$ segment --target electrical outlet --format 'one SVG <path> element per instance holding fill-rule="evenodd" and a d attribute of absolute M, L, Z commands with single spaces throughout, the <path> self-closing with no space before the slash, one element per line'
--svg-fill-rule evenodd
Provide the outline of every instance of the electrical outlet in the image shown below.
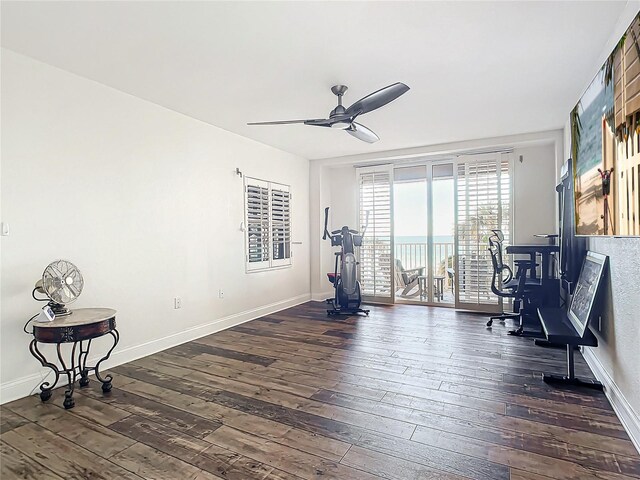
<path fill-rule="evenodd" d="M 174 300 L 174 309 L 180 309 L 182 306 L 182 301 L 180 297 L 175 297 Z"/>
<path fill-rule="evenodd" d="M 219 298 L 222 299 L 224 298 L 224 293 L 222 289 L 219 289 Z"/>

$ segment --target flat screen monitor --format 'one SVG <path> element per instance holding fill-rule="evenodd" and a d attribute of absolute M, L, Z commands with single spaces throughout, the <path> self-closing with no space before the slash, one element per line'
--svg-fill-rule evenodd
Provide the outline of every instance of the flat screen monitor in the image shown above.
<path fill-rule="evenodd" d="M 583 336 L 589 322 L 600 285 L 602 282 L 608 257 L 594 252 L 588 251 L 582 267 L 568 313 L 569 318 L 574 327 L 581 336 Z"/>

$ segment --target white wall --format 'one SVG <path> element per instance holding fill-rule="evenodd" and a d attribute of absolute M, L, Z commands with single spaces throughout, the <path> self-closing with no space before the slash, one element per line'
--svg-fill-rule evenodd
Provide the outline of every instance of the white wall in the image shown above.
<path fill-rule="evenodd" d="M 589 237 L 588 249 L 609 256 L 609 270 L 604 286 L 604 303 L 600 323 L 593 328 L 599 343 L 598 348 L 585 348 L 584 355 L 598 379 L 605 384 L 605 392 L 640 452 L 640 238 Z M 616 27 L 599 58 L 593 65 L 594 74 L 601 66 L 640 9 L 640 1 L 629 1 Z M 570 158 L 570 129 L 568 120 L 564 132 L 564 158 Z M 585 89 L 592 78 L 584 78 Z"/>
<path fill-rule="evenodd" d="M 561 142 L 560 131 L 533 141 L 527 137 L 512 137 L 509 146 L 524 144 L 514 147 L 514 217 L 515 243 L 546 243 L 546 240 L 533 237 L 535 233 L 553 233 L 557 231 L 555 186 L 556 184 L 557 142 Z M 355 169 L 355 165 L 365 163 L 359 158 L 351 159 L 333 159 L 311 162 L 311 204 L 323 207 L 330 206 L 332 211 L 330 223 L 335 229 L 347 224 L 354 227 L 358 221 L 357 202 L 358 186 Z M 322 232 L 320 222 L 312 221 L 311 229 L 312 257 L 312 291 L 314 299 L 321 299 L 331 294 L 331 286 L 326 279 L 326 272 L 333 270 L 333 252 L 328 243 L 320 240 Z M 484 148 L 495 146 L 506 146 L 503 139 L 485 139 L 480 146 Z M 469 146 L 462 143 L 443 146 L 442 150 L 451 153 Z M 401 164 L 408 159 L 396 158 L 388 158 L 385 162 Z M 367 159 L 366 163 L 374 164 L 379 163 L 374 159 Z M 317 208 L 312 207 L 312 219 Z M 415 157 L 410 162 L 418 161 Z"/>
<path fill-rule="evenodd" d="M 593 323 L 591 328 L 598 340 L 598 348 L 585 347 L 583 351 L 585 358 L 598 379 L 605 385 L 605 392 L 640 452 L 640 263 L 640 238 L 625 237 L 589 237 L 587 243 L 588 249 L 609 256 L 609 270 L 605 278 L 602 309 L 599 321 Z M 570 128 L 568 122 L 565 128 L 565 156 L 570 158 Z"/>
<path fill-rule="evenodd" d="M 309 298 L 309 166 L 307 161 L 9 51 L 2 50 L 2 137 L 1 220 L 10 224 L 10 236 L 2 237 L 1 314 L 1 394 L 3 402 L 28 393 L 39 383 L 41 369 L 28 350 L 29 336 L 22 332 L 23 323 L 41 306 L 30 297 L 34 283 L 50 260 L 68 258 L 82 270 L 86 287 L 74 307 L 104 306 L 118 309 L 117 322 L 122 338 L 114 359 L 117 364 Z M 247 175 L 292 185 L 293 237 L 303 245 L 293 245 L 294 267 L 271 272 L 245 274 L 244 237 L 239 228 L 243 218 L 243 181 L 233 173 L 237 166 Z M 173 297 L 182 296 L 183 309 L 173 309 Z M 224 299 L 218 299 L 218 289 L 224 290 Z"/>
<path fill-rule="evenodd" d="M 514 153 L 514 243 L 546 243 L 546 240 L 533 237 L 534 234 L 547 233 L 557 233 L 556 194 L 555 190 L 556 182 L 555 151 L 553 143 L 543 145 L 515 148 Z"/>

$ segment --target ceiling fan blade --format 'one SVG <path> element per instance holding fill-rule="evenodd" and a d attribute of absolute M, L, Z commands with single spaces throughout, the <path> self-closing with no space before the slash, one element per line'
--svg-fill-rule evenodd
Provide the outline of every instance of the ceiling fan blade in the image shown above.
<path fill-rule="evenodd" d="M 303 124 L 309 122 L 325 122 L 328 120 L 322 119 L 310 119 L 306 120 L 290 120 L 278 121 L 256 122 L 252 122 L 246 124 L 248 125 L 272 125 L 295 124 Z"/>
<path fill-rule="evenodd" d="M 359 139 L 368 143 L 373 143 L 378 142 L 379 138 L 373 131 L 366 127 L 358 123 L 354 122 L 350 125 L 352 126 L 344 131 L 346 131 L 353 136 Z"/>
<path fill-rule="evenodd" d="M 389 103 L 405 93 L 409 90 L 408 86 L 400 82 L 399 82 L 383 88 L 357 101 L 348 108 L 345 113 L 350 115 L 352 117 L 372 111 Z"/>
<path fill-rule="evenodd" d="M 303 123 L 306 125 L 314 126 L 331 127 L 332 123 L 334 123 L 332 119 L 315 119 L 313 120 L 307 120 Z"/>

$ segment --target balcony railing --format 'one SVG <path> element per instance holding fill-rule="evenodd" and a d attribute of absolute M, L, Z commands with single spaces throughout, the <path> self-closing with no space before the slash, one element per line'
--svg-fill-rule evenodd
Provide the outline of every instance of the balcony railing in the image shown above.
<path fill-rule="evenodd" d="M 447 273 L 447 268 L 453 269 L 455 264 L 454 253 L 454 243 L 433 243 L 433 261 L 429 263 L 427 252 L 427 244 L 423 243 L 395 243 L 395 258 L 401 261 L 404 268 L 409 269 L 424 267 L 432 268 L 434 276 L 444 276 L 444 281 L 447 288 L 451 288 L 453 279 Z"/>

